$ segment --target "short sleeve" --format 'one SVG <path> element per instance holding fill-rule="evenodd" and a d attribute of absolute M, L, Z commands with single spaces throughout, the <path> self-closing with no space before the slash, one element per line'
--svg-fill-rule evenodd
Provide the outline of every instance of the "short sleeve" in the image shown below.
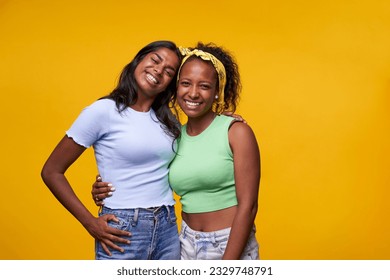
<path fill-rule="evenodd" d="M 84 108 L 78 117 L 71 126 L 69 130 L 66 131 L 67 136 L 71 138 L 78 144 L 83 146 L 87 148 L 91 146 L 103 136 L 107 130 L 108 126 L 107 125 L 109 118 L 110 107 L 115 106 L 113 101 L 108 99 L 99 100 Z"/>

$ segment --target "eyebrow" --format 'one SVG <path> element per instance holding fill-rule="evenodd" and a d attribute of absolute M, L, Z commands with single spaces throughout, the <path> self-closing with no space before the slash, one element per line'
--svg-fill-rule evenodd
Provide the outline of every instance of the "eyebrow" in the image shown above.
<path fill-rule="evenodd" d="M 176 70 L 173 66 L 167 65 L 166 68 L 168 68 L 175 72 L 176 72 Z M 157 52 L 153 53 L 158 57 L 160 61 L 163 61 L 163 59 Z"/>
<path fill-rule="evenodd" d="M 163 60 L 161 56 L 156 52 L 152 53 L 155 54 L 159 59 L 161 62 Z"/>

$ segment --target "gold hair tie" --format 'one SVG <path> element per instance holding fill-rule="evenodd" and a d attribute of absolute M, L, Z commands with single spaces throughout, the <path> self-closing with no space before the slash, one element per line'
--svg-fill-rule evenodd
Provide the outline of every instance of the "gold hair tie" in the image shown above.
<path fill-rule="evenodd" d="M 226 82 L 226 75 L 225 68 L 221 61 L 219 60 L 213 55 L 207 52 L 201 50 L 195 49 L 191 50 L 187 48 L 179 47 L 179 49 L 181 53 L 184 57 L 178 71 L 177 79 L 177 83 L 179 81 L 180 73 L 182 67 L 186 60 L 193 55 L 194 55 L 206 61 L 211 61 L 218 75 L 219 83 L 218 96 L 217 103 L 221 105 L 223 109 L 224 103 L 224 90 Z"/>

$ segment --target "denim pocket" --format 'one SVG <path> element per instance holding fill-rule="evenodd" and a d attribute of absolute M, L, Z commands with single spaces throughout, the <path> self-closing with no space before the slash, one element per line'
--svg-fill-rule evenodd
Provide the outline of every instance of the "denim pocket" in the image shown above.
<path fill-rule="evenodd" d="M 108 225 L 111 227 L 121 230 L 127 230 L 129 227 L 129 223 L 128 219 L 125 219 L 121 217 L 115 217 L 119 220 L 117 222 L 112 220 L 108 221 Z"/>
<path fill-rule="evenodd" d="M 254 229 L 250 235 L 250 236 L 246 245 L 243 253 L 241 257 L 242 260 L 258 260 L 259 258 L 259 245 L 255 236 L 255 232 Z"/>
<path fill-rule="evenodd" d="M 214 242 L 213 241 L 213 246 L 218 248 L 219 252 L 223 255 L 226 249 L 228 242 L 228 240 L 229 236 L 226 237 L 221 239 L 219 239 Z"/>

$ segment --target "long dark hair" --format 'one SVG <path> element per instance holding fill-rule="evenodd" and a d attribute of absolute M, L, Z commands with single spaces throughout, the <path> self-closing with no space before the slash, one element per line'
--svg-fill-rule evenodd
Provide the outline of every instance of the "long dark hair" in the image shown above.
<path fill-rule="evenodd" d="M 142 48 L 136 55 L 130 63 L 125 66 L 120 75 L 119 81 L 115 89 L 108 95 L 102 98 L 108 98 L 114 100 L 117 108 L 119 112 L 124 111 L 128 106 L 136 103 L 138 97 L 137 93 L 138 87 L 134 75 L 135 69 L 148 53 L 152 52 L 161 48 L 166 48 L 175 52 L 181 62 L 182 57 L 175 43 L 174 42 L 161 40 L 163 41 L 156 41 L 149 44 Z M 171 110 L 172 105 L 176 98 L 176 86 L 177 72 L 170 83 L 164 91 L 157 95 L 157 96 L 152 104 L 152 108 L 155 112 L 158 119 L 163 125 L 162 127 L 165 132 L 176 139 L 180 134 L 180 124 Z"/>

